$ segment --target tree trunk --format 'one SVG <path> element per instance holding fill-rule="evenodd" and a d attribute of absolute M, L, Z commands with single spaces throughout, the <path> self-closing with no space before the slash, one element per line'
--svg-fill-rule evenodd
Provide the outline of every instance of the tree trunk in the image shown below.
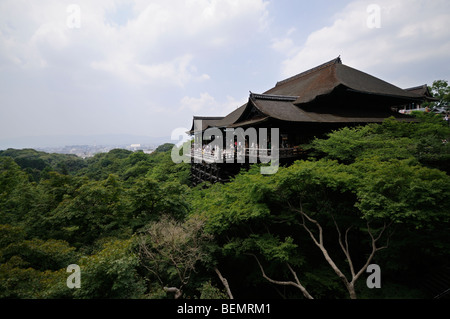
<path fill-rule="evenodd" d="M 354 283 L 352 282 L 348 284 L 347 287 L 349 293 L 350 299 L 357 299 L 356 290 L 355 292 Z"/>

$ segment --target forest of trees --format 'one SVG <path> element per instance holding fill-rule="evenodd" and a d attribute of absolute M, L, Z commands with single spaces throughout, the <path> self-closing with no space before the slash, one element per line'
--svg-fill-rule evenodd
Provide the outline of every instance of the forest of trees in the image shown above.
<path fill-rule="evenodd" d="M 116 149 L 84 160 L 72 155 L 50 154 L 29 149 L 0 151 L 0 298 L 80 298 L 171 299 L 175 298 L 206 299 L 247 298 L 433 298 L 443 290 L 431 280 L 437 276 L 443 278 L 450 273 L 449 255 L 450 179 L 450 128 L 440 115 L 417 113 L 418 122 L 408 123 L 387 119 L 384 123 L 337 130 L 302 147 L 308 151 L 308 158 L 279 169 L 275 175 L 261 175 L 258 165 L 240 173 L 230 183 L 190 187 L 190 165 L 171 162 L 171 145 L 162 145 L 153 154 Z M 378 264 L 381 270 L 381 289 L 369 289 L 366 284 L 368 264 Z M 67 266 L 77 264 L 81 271 L 81 288 L 69 289 Z"/>

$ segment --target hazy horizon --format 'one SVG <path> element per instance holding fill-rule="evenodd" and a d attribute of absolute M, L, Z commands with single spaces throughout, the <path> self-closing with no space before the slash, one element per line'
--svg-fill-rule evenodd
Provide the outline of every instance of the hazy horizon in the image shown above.
<path fill-rule="evenodd" d="M 25 136 L 8 139 L 0 139 L 0 150 L 5 150 L 9 148 L 19 149 L 30 148 L 39 149 L 55 147 L 73 146 L 77 145 L 82 146 L 98 146 L 129 145 L 133 144 L 152 145 L 160 145 L 166 143 L 175 143 L 178 141 L 172 141 L 170 136 L 162 137 L 157 137 L 120 134 L 101 134 L 97 135 L 86 136 L 80 135 L 42 136 Z"/>

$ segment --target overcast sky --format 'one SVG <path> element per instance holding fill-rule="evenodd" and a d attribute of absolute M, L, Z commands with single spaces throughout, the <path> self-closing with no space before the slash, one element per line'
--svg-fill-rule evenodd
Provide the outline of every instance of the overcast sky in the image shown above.
<path fill-rule="evenodd" d="M 278 81 L 340 56 L 344 64 L 368 73 L 403 88 L 431 83 L 438 79 L 450 80 L 450 0 L 301 1 L 297 0 L 94 0 L 42 0 L 38 1 L 0 0 L 0 140 L 10 140 L 24 136 L 45 137 L 53 135 L 65 136 L 74 135 L 123 134 L 147 136 L 170 136 L 172 131 L 181 127 L 190 128 L 193 115 L 225 115 L 246 102 L 249 91 L 260 93 L 269 89 Z"/>

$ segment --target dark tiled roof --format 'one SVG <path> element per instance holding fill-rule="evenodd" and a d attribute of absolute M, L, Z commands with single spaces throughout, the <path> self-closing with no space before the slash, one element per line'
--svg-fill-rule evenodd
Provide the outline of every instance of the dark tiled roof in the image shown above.
<path fill-rule="evenodd" d="M 230 113 L 219 122 L 218 125 L 221 127 L 225 127 L 239 120 L 239 119 L 246 108 L 247 107 L 247 103 Z"/>
<path fill-rule="evenodd" d="M 278 120 L 294 122 L 305 122 L 328 123 L 349 123 L 362 122 L 360 123 L 380 122 L 391 116 L 398 118 L 410 118 L 410 116 L 401 114 L 397 112 L 392 111 L 388 108 L 381 109 L 371 108 L 367 109 L 359 108 L 327 108 L 326 110 L 313 108 L 309 109 L 299 107 L 287 101 L 260 99 L 255 99 L 251 102 L 263 113 L 270 117 Z"/>
<path fill-rule="evenodd" d="M 325 68 L 332 66 L 336 64 L 341 64 L 342 62 L 340 58 L 340 57 L 337 58 L 332 60 L 328 62 L 322 64 L 313 68 L 298 74 L 284 80 L 277 82 L 276 87 L 282 86 L 283 85 L 289 82 L 291 82 L 298 79 L 303 78 L 312 73 L 317 72 Z"/>
<path fill-rule="evenodd" d="M 330 94 L 339 87 L 343 87 L 350 91 L 362 93 L 379 95 L 402 99 L 421 99 L 422 96 L 413 92 L 409 92 L 368 74 L 342 64 L 341 59 L 337 58 L 312 69 L 277 83 L 275 87 L 265 92 L 267 94 L 274 94 L 296 96 L 300 97 L 293 103 L 299 105 L 312 102 L 316 99 L 321 96 Z"/>
<path fill-rule="evenodd" d="M 342 64 L 340 57 L 277 83 L 275 87 L 261 94 L 250 93 L 248 102 L 224 117 L 194 117 L 194 120 L 202 120 L 202 131 L 210 127 L 234 127 L 260 123 L 271 118 L 278 120 L 292 122 L 335 123 L 358 123 L 380 122 L 391 116 L 404 120 L 411 119 L 410 116 L 391 111 L 390 107 L 412 102 L 422 101 L 428 98 L 429 92 L 423 90 L 423 86 L 405 90 L 365 73 Z M 252 112 L 258 116 L 254 117 L 248 116 Z M 195 129 L 193 124 L 191 132 Z"/>
<path fill-rule="evenodd" d="M 260 99 L 254 99 L 253 102 L 254 106 L 258 109 L 264 114 L 276 119 L 281 120 L 299 122 L 314 122 L 315 120 L 306 112 L 302 110 L 293 104 L 292 101 L 287 101 Z"/>
<path fill-rule="evenodd" d="M 411 92 L 422 95 L 427 95 L 431 96 L 430 91 L 429 93 L 428 87 L 426 84 L 422 85 L 414 87 L 403 89 L 409 92 Z"/>
<path fill-rule="evenodd" d="M 212 127 L 217 126 L 217 125 L 220 121 L 224 119 L 224 117 L 214 117 L 198 116 L 194 116 L 192 126 L 190 132 L 194 132 L 195 130 L 199 130 L 203 131 L 209 127 Z M 196 122 L 197 124 L 199 120 L 201 120 L 202 125 L 201 129 L 200 127 L 196 127 Z"/>
<path fill-rule="evenodd" d="M 227 127 L 233 128 L 240 127 L 244 127 L 257 124 L 260 124 L 268 121 L 270 118 L 271 117 L 267 116 L 266 117 L 249 120 L 241 122 L 236 122 L 238 123 L 228 125 Z"/>
<path fill-rule="evenodd" d="M 235 110 L 224 117 L 208 117 L 194 116 L 192 126 L 190 132 L 188 133 L 193 134 L 196 129 L 198 130 L 201 128 L 195 126 L 195 122 L 201 120 L 202 124 L 201 131 L 203 131 L 210 127 L 226 127 L 237 121 L 241 116 L 247 105 L 245 104 Z"/>
<path fill-rule="evenodd" d="M 404 90 L 410 92 L 424 96 L 427 101 L 439 101 L 439 99 L 433 97 L 427 85 L 425 83 L 424 85 L 408 88 L 407 88 Z"/>

